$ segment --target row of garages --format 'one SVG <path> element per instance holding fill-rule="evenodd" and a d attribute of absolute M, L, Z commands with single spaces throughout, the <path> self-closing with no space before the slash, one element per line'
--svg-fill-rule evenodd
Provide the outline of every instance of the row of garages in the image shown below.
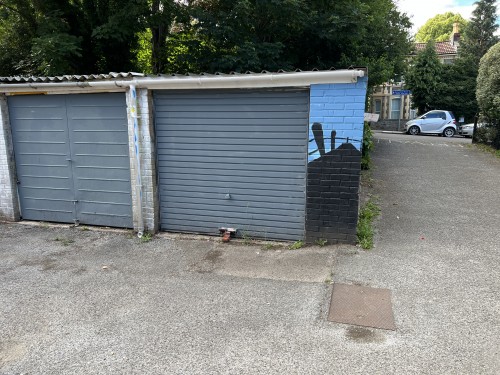
<path fill-rule="evenodd" d="M 311 123 L 321 119 L 325 130 L 336 128 L 348 132 L 351 123 L 353 134 L 359 133 L 366 91 L 366 79 L 362 70 L 223 76 L 132 78 L 126 77 L 82 80 L 74 77 L 44 82 L 2 80 L 0 90 L 7 98 L 2 113 L 4 151 L 10 164 L 0 176 L 2 189 L 13 192 L 12 197 L 2 193 L 0 200 L 13 200 L 11 212 L 0 203 L 0 215 L 6 218 L 116 227 L 196 233 L 217 234 L 220 228 L 237 228 L 240 234 L 263 238 L 293 240 L 322 237 L 349 243 L 353 220 L 342 223 L 342 215 L 358 209 L 348 195 L 349 205 L 341 205 L 345 186 L 328 187 L 327 194 L 308 194 L 308 165 L 320 142 L 312 136 Z M 335 171 L 325 168 L 317 185 L 329 185 L 336 179 L 332 175 L 360 174 L 350 154 L 342 168 Z M 316 226 L 306 226 L 309 208 L 317 211 L 323 200 L 325 207 L 337 207 L 336 213 L 323 210 L 323 220 Z M 321 160 L 334 155 L 323 155 L 315 160 L 315 174 Z M 330 214 L 340 218 L 337 225 L 331 225 Z M 346 114 L 345 107 L 353 108 L 356 103 L 359 109 Z M 305 229 L 317 232 L 322 235 L 309 235 Z"/>

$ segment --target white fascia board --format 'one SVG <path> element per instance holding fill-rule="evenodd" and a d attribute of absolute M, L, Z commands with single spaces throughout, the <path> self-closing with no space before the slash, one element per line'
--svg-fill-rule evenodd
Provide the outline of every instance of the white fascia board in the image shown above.
<path fill-rule="evenodd" d="M 76 82 L 40 83 L 0 84 L 0 93 L 47 93 L 75 93 L 111 91 L 125 91 L 131 84 L 138 88 L 159 89 L 235 89 L 258 88 L 296 87 L 309 86 L 313 84 L 355 83 L 359 77 L 363 77 L 365 73 L 363 70 L 338 70 L 336 71 L 322 71 L 306 72 L 228 75 L 187 76 L 183 77 L 156 77 L 140 78 L 129 80 Z"/>

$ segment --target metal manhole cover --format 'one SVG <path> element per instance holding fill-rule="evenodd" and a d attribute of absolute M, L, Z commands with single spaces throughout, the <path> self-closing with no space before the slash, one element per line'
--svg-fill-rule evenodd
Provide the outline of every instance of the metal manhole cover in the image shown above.
<path fill-rule="evenodd" d="M 340 284 L 334 284 L 333 289 L 329 313 L 328 320 L 333 322 L 391 330 L 396 330 L 392 308 L 391 297 L 391 291 L 387 289 L 374 288 L 354 285 Z"/>

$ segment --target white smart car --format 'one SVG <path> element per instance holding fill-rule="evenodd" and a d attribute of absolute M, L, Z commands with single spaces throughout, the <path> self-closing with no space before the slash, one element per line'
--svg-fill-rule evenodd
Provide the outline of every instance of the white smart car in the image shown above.
<path fill-rule="evenodd" d="M 407 122 L 405 126 L 406 133 L 413 135 L 424 134 L 435 134 L 442 135 L 446 137 L 452 137 L 457 133 L 457 129 L 455 117 L 451 111 L 439 110 L 432 110 L 414 119 Z"/>

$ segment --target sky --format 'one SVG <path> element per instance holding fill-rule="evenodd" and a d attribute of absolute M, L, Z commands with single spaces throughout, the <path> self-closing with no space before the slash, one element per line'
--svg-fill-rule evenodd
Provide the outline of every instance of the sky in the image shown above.
<path fill-rule="evenodd" d="M 475 0 L 417 0 L 419 1 L 411 0 L 396 0 L 398 6 L 401 11 L 407 13 L 410 17 L 414 25 L 412 31 L 414 35 L 420 27 L 424 25 L 427 20 L 438 14 L 441 14 L 447 12 L 459 13 L 466 19 L 470 19 L 473 9 L 475 8 L 473 4 Z M 500 9 L 500 1 L 497 1 L 497 9 Z"/>

